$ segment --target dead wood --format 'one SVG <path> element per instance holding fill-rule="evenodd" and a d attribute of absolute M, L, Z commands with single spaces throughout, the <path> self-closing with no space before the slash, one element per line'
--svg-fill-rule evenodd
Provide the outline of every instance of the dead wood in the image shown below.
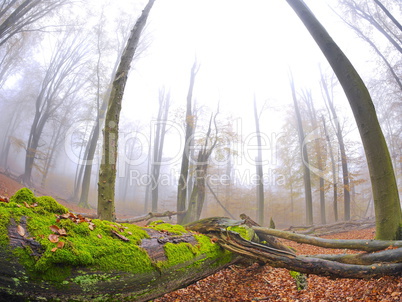
<path fill-rule="evenodd" d="M 334 240 L 305 235 L 297 234 L 291 232 L 265 228 L 259 227 L 252 227 L 252 229 L 256 231 L 257 234 L 265 234 L 293 241 L 300 243 L 304 243 L 326 248 L 328 248 L 358 250 L 362 251 L 371 252 L 382 250 L 393 247 L 402 247 L 402 241 L 393 241 L 371 240 Z"/>

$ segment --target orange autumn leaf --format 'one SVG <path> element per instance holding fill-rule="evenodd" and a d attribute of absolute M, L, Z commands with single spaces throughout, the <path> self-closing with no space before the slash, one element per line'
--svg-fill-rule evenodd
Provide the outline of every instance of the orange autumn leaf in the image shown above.
<path fill-rule="evenodd" d="M 30 205 L 26 202 L 24 200 L 24 203 L 25 207 L 30 208 Z"/>
<path fill-rule="evenodd" d="M 20 225 L 17 226 L 17 231 L 20 236 L 23 237 L 24 237 L 25 233 L 25 229 Z"/>
<path fill-rule="evenodd" d="M 49 227 L 52 232 L 57 233 L 59 232 L 60 228 L 57 226 L 55 225 L 53 225 Z"/>
<path fill-rule="evenodd" d="M 55 247 L 51 249 L 51 252 L 54 252 L 59 248 Z"/>
<path fill-rule="evenodd" d="M 54 243 L 58 242 L 59 240 L 59 235 L 54 234 L 50 234 L 48 238 L 49 240 L 50 241 Z"/>
<path fill-rule="evenodd" d="M 62 249 L 64 247 L 65 243 L 64 241 L 59 241 L 57 245 L 57 248 Z"/>

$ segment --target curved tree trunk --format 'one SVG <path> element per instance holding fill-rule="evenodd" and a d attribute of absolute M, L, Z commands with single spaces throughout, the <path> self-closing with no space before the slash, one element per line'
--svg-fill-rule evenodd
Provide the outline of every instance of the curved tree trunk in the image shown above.
<path fill-rule="evenodd" d="M 302 0 L 286 0 L 294 10 L 302 21 L 323 52 L 339 80 L 349 101 L 351 107 L 358 127 L 365 151 L 369 169 L 375 206 L 376 218 L 376 239 L 392 239 L 400 238 L 400 226 L 402 222 L 401 208 L 397 186 L 391 159 L 384 136 L 381 129 L 371 97 L 363 81 L 349 60 L 309 9 Z"/>

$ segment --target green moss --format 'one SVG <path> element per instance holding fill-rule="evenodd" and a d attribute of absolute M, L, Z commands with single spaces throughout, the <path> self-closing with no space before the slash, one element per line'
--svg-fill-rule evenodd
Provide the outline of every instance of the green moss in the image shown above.
<path fill-rule="evenodd" d="M 38 205 L 39 209 L 41 208 L 45 211 L 57 214 L 63 214 L 68 212 L 68 209 L 60 204 L 53 198 L 49 196 L 43 196 L 35 198 L 35 200 Z"/>
<path fill-rule="evenodd" d="M 254 238 L 255 234 L 254 230 L 244 225 L 239 225 L 241 226 L 232 226 L 227 228 L 228 231 L 232 231 L 238 233 L 242 238 L 250 241 L 251 240 Z"/>
<path fill-rule="evenodd" d="M 181 235 L 187 233 L 186 229 L 181 225 L 174 225 L 166 223 L 160 220 L 156 221 L 155 221 L 149 224 L 148 227 L 149 228 L 159 231 L 167 232 L 172 234 Z"/>
<path fill-rule="evenodd" d="M 304 274 L 299 272 L 293 271 L 289 271 L 289 273 L 293 279 L 294 279 L 296 284 L 297 290 L 300 290 L 307 289 L 308 285 L 308 283 L 307 276 Z"/>
<path fill-rule="evenodd" d="M 10 198 L 10 202 L 12 202 L 17 203 L 22 205 L 25 202 L 29 203 L 27 204 L 31 204 L 34 202 L 35 198 L 34 194 L 33 193 L 30 189 L 26 188 L 23 188 L 19 190 Z"/>
<path fill-rule="evenodd" d="M 189 261 L 194 261 L 194 257 L 200 257 L 193 265 L 201 265 L 205 259 L 220 259 L 213 264 L 217 266 L 230 261 L 232 254 L 211 241 L 209 237 L 202 235 L 194 235 L 198 243 L 194 245 L 187 243 L 172 244 L 168 243 L 164 245 L 167 261 L 156 263 L 152 261 L 144 249 L 138 246 L 144 238 L 150 238 L 145 229 L 131 224 L 122 224 L 96 219 L 92 220 L 95 229 L 91 230 L 89 222 L 76 223 L 69 219 L 57 219 L 60 214 L 67 213 L 68 209 L 59 204 L 52 197 L 34 197 L 30 189 L 21 189 L 11 199 L 11 203 L 0 203 L 0 248 L 8 247 L 9 242 L 8 233 L 8 227 L 13 219 L 18 226 L 22 216 L 27 217 L 27 237 L 33 238 L 41 245 L 40 256 L 37 251 L 33 251 L 29 246 L 14 248 L 13 252 L 25 269 L 31 279 L 50 281 L 62 286 L 68 286 L 71 282 L 80 285 L 83 289 L 92 290 L 97 282 L 104 281 L 103 277 L 116 271 L 136 274 L 149 272 L 155 270 L 155 266 L 162 270 Z M 177 225 L 172 225 L 159 221 L 151 224 L 148 228 L 173 234 L 180 235 L 187 233 L 183 226 Z M 55 249 L 57 244 L 49 240 L 49 235 L 55 234 L 50 228 L 53 224 L 66 231 L 67 236 L 60 236 L 58 240 L 64 242 L 64 247 Z M 84 277 L 72 277 L 73 268 L 85 268 L 86 272 L 95 271 L 102 271 L 105 275 L 94 275 L 89 274 L 88 278 Z M 117 232 L 130 240 L 124 241 L 115 236 L 112 231 Z M 247 232 L 240 228 L 238 231 Z"/>

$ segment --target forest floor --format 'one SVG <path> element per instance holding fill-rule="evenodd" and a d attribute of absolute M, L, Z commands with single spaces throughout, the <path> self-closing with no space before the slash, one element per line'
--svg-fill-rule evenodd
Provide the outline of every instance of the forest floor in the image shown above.
<path fill-rule="evenodd" d="M 297 290 L 294 280 L 286 269 L 280 269 L 264 266 L 253 265 L 248 267 L 233 265 L 228 268 L 222 270 L 185 288 L 176 291 L 154 300 L 154 302 L 190 302 L 201 301 L 210 302 L 270 301 L 293 302 L 309 301 L 314 302 L 330 302 L 359 301 L 370 302 L 379 301 L 383 302 L 398 301 L 402 302 L 402 277 L 384 277 L 377 279 L 364 280 L 348 279 L 333 279 L 312 275 L 308 276 L 308 288 L 303 290 Z M 285 242 L 296 249 L 298 254 L 311 255 L 315 254 L 344 253 L 350 251 L 325 249 L 291 242 Z M 349 239 L 374 239 L 374 228 L 362 230 L 345 232 L 322 237 L 326 238 Z M 0 173 L 0 195 L 10 197 L 19 189 L 24 186 Z M 75 205 L 63 200 L 57 200 L 74 212 L 93 214 L 94 210 L 81 209 Z"/>

